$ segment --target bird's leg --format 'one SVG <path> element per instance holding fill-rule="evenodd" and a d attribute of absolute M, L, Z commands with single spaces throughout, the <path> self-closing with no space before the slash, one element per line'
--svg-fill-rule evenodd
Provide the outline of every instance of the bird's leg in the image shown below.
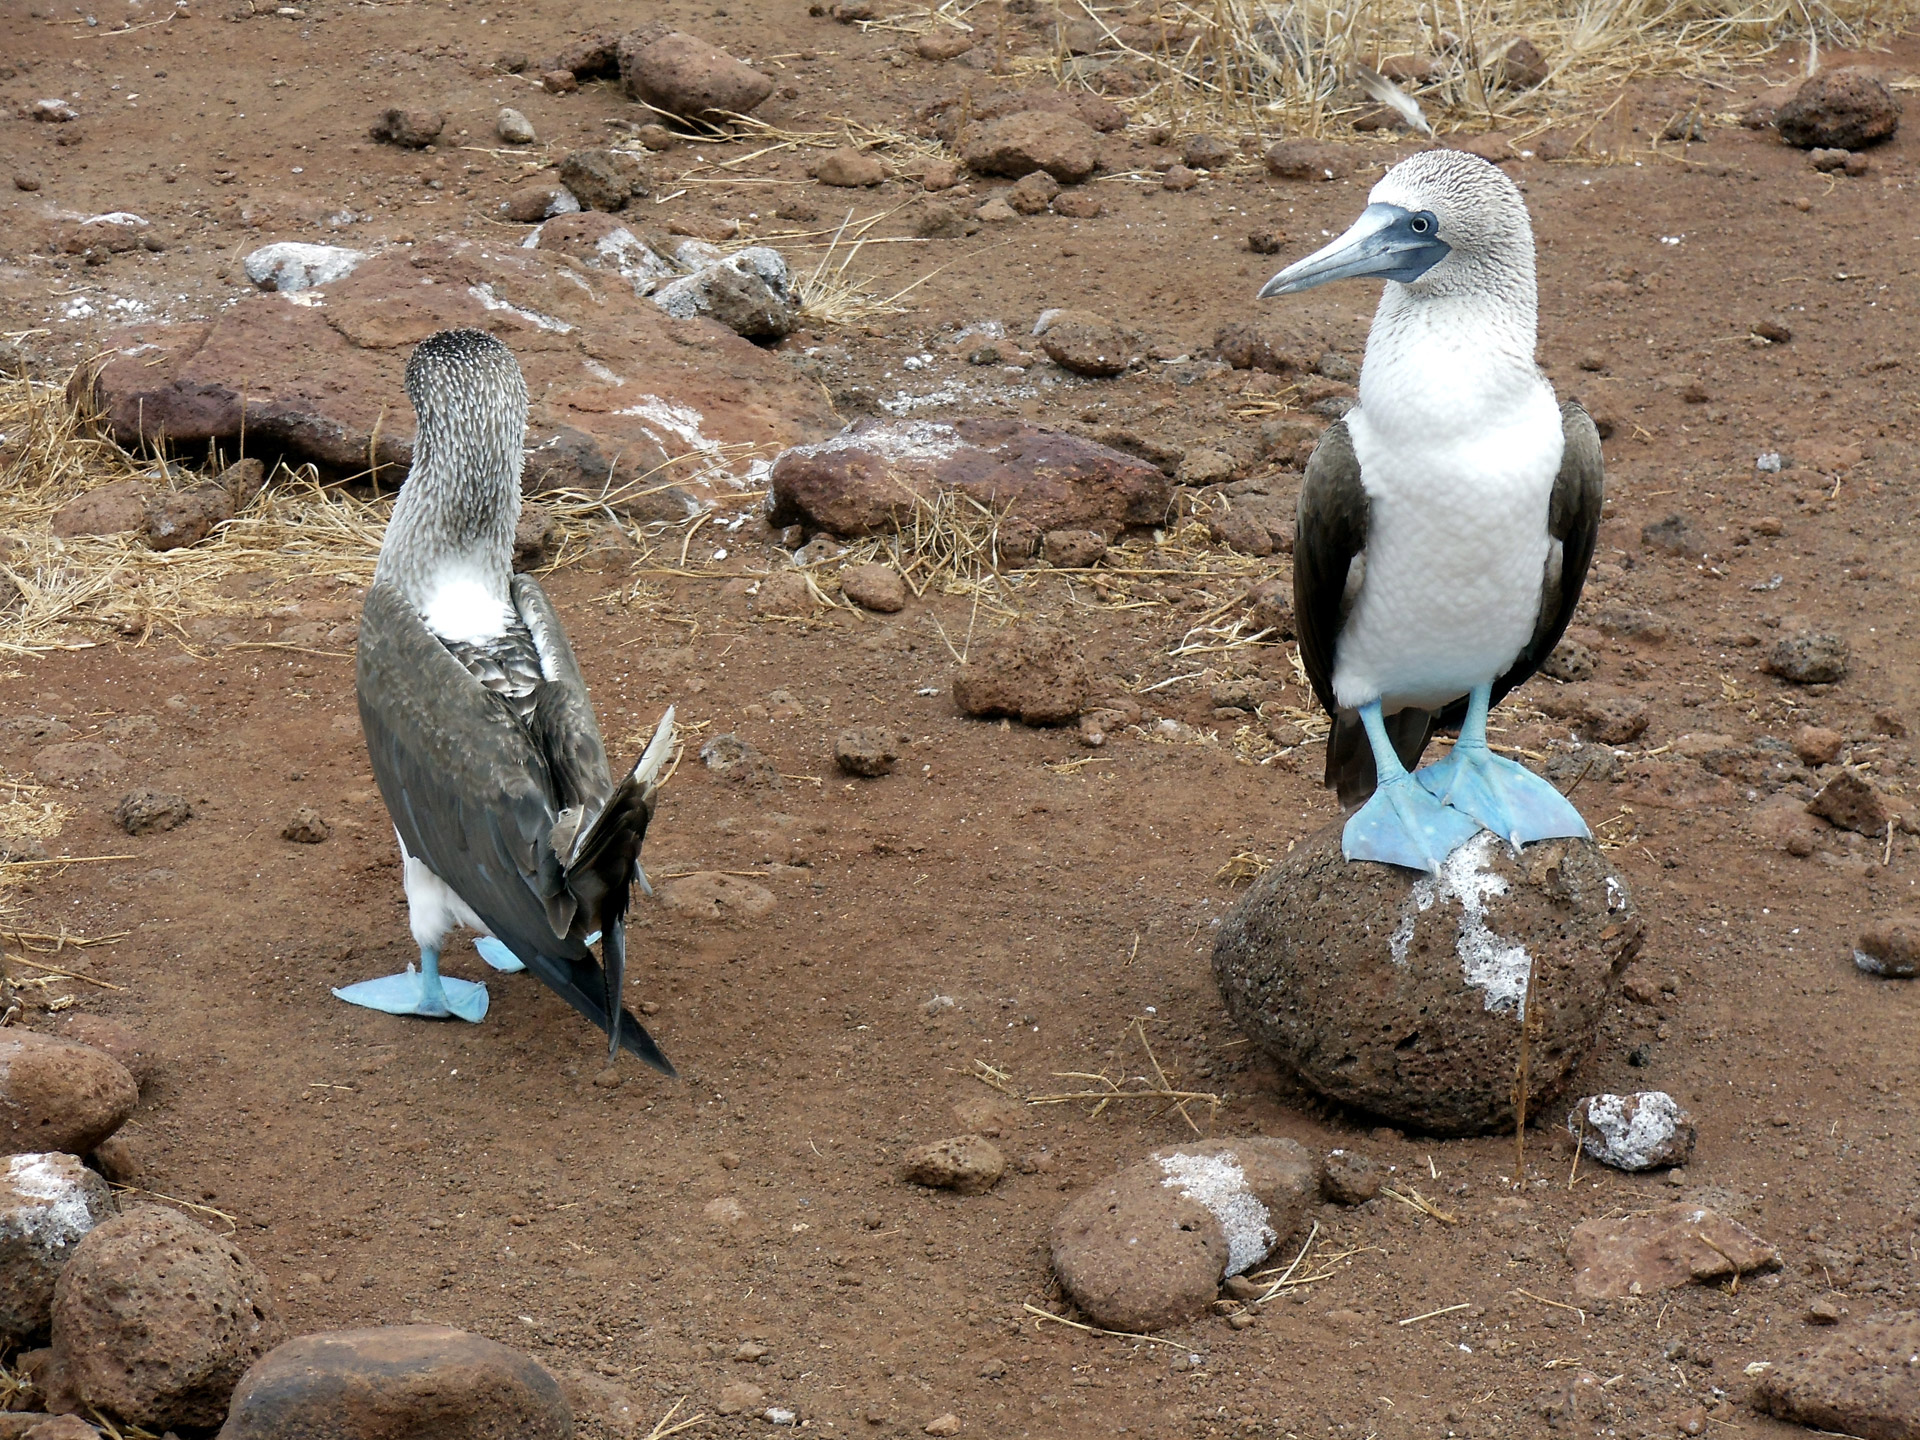
<path fill-rule="evenodd" d="M 1477 833 L 1480 827 L 1468 816 L 1441 803 L 1418 784 L 1401 763 L 1386 732 L 1378 700 L 1358 708 L 1374 754 L 1377 782 L 1375 793 L 1347 822 L 1343 832 L 1343 853 L 1348 860 L 1373 860 L 1437 874 L 1441 864 L 1453 850 Z"/>
<path fill-rule="evenodd" d="M 1482 684 L 1471 691 L 1465 720 L 1452 753 L 1417 773 L 1415 779 L 1440 802 L 1469 816 L 1516 848 L 1537 840 L 1562 837 L 1586 838 L 1590 833 L 1582 817 L 1552 784 L 1514 761 L 1493 753 L 1487 743 L 1487 719 L 1491 686 Z"/>
<path fill-rule="evenodd" d="M 458 1018 L 476 1023 L 485 1017 L 488 1007 L 488 994 L 483 984 L 440 975 L 438 948 L 422 945 L 419 970 L 410 965 L 405 972 L 333 989 L 333 995 L 350 1003 L 396 1015 L 411 1015 L 432 1018 Z"/>

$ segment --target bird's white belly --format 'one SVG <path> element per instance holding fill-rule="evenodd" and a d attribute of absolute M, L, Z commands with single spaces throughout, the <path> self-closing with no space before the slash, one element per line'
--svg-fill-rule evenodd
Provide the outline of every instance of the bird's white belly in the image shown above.
<path fill-rule="evenodd" d="M 1543 413 L 1525 413 L 1515 424 L 1418 446 L 1382 445 L 1362 421 L 1349 420 L 1370 504 L 1363 584 L 1337 643 L 1333 685 L 1338 702 L 1351 708 L 1379 698 L 1387 714 L 1408 706 L 1438 708 L 1502 674 L 1530 640 L 1536 624 L 1551 541 L 1547 531 L 1548 508 L 1564 442 L 1550 395 Z"/>
<path fill-rule="evenodd" d="M 403 859 L 403 884 L 409 908 L 410 930 L 416 944 L 425 949 L 439 950 L 448 934 L 456 927 L 465 927 L 483 934 L 491 934 L 486 924 L 457 893 L 422 861 L 409 853 L 395 830 Z"/>

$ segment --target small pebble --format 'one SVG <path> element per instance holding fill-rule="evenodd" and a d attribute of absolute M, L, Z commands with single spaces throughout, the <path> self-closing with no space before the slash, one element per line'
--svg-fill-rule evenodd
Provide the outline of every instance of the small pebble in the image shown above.
<path fill-rule="evenodd" d="M 1163 173 L 1162 188 L 1171 191 L 1187 191 L 1193 189 L 1199 182 L 1199 175 L 1193 170 L 1184 165 L 1175 164 Z"/>
<path fill-rule="evenodd" d="M 924 1426 L 924 1433 L 931 1436 L 944 1437 L 957 1436 L 961 1430 L 961 1423 L 956 1415 L 950 1412 L 933 1419 Z"/>
<path fill-rule="evenodd" d="M 534 143 L 536 135 L 532 124 L 522 112 L 511 108 L 502 108 L 496 118 L 496 134 L 504 144 L 525 145 Z"/>
<path fill-rule="evenodd" d="M 1835 1300 L 1826 1296 L 1819 1296 L 1810 1302 L 1805 1313 L 1805 1320 L 1807 1324 L 1824 1326 L 1836 1324 L 1841 1317 L 1841 1309 Z"/>

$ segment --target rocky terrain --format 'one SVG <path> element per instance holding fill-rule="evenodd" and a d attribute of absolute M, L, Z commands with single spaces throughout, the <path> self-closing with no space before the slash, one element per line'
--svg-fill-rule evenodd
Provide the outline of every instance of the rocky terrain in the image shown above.
<path fill-rule="evenodd" d="M 1601 425 L 1610 497 L 1598 556 L 1567 644 L 1495 716 L 1496 736 L 1572 794 L 1600 844 L 1566 869 L 1512 862 L 1512 922 L 1545 936 L 1553 895 L 1583 884 L 1577 992 L 1533 1029 L 1488 999 L 1455 1034 L 1376 1045 L 1359 1080 L 1308 1063 L 1339 1015 L 1269 1024 L 1251 960 L 1329 844 L 1318 717 L 1291 645 L 1292 499 L 1318 431 L 1352 401 L 1373 294 L 1355 285 L 1256 303 L 1258 284 L 1350 223 L 1382 169 L 1427 142 L 1347 90 L 1327 123 L 1164 104 L 1151 56 L 1192 39 L 1181 17 L 1022 3 L 898 15 L 847 4 L 606 7 L 140 0 L 109 16 L 22 4 L 0 18 L 0 367 L 128 447 L 171 454 L 43 491 L 29 410 L 0 423 L 5 949 L 0 1435 L 294 1435 L 317 1408 L 354 1435 L 436 1415 L 449 1434 L 689 1434 L 1454 1436 L 1919 1433 L 1916 1029 L 1916 405 L 1913 38 L 1806 63 L 1806 46 L 1572 94 L 1549 40 L 1505 40 L 1480 69 L 1497 119 L 1446 98 L 1460 49 L 1375 59 L 1440 125 L 1522 186 L 1540 245 L 1542 368 Z M 397 857 L 358 734 L 351 649 L 379 514 L 412 457 L 401 371 L 413 342 L 454 323 L 491 328 L 518 354 L 534 394 L 521 550 L 565 615 L 617 764 L 674 703 L 690 739 L 647 841 L 657 896 L 635 911 L 629 996 L 685 1078 L 617 1065 L 554 996 L 456 946 L 449 971 L 490 983 L 488 1020 L 456 1028 L 349 1010 L 327 992 L 410 960 Z M 1469 1109 L 1421 1106 L 1460 1054 L 1476 1067 Z M 1342 1006 L 1456 1004 L 1423 978 Z M 1366 955 L 1291 952 L 1350 983 Z"/>

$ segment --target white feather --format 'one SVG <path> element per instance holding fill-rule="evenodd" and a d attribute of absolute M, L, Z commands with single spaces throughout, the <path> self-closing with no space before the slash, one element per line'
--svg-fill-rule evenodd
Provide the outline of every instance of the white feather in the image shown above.
<path fill-rule="evenodd" d="M 1391 81 L 1366 65 L 1356 65 L 1356 81 L 1371 99 L 1394 110 L 1410 127 L 1431 137 L 1434 133 L 1419 104 L 1413 98 Z"/>

